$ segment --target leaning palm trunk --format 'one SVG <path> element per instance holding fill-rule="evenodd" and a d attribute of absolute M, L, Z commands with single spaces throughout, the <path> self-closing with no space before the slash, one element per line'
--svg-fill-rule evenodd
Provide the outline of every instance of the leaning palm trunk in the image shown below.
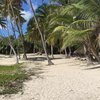
<path fill-rule="evenodd" d="M 28 59 L 27 58 L 25 50 L 25 43 L 23 33 L 21 28 L 21 24 L 19 19 L 19 15 L 18 18 L 18 22 L 16 21 L 16 17 L 14 13 L 14 11 L 10 0 L 10 7 L 12 11 L 13 16 L 18 29 L 19 33 L 21 36 L 23 48 L 24 55 L 23 56 L 24 59 Z"/>
<path fill-rule="evenodd" d="M 19 62 L 16 51 L 15 50 L 10 39 L 10 38 L 8 38 L 9 40 L 8 41 L 9 45 L 11 48 L 16 58 L 16 64 L 20 63 Z M 10 35 L 9 33 L 9 29 L 7 24 L 8 37 Z M 6 20 L 7 22 L 7 19 Z"/>
<path fill-rule="evenodd" d="M 23 48 L 23 54 L 24 52 L 23 57 L 26 61 L 27 57 L 25 49 L 25 42 L 22 30 L 20 24 L 20 20 L 18 24 L 17 22 L 17 27 L 20 35 L 21 35 L 22 44 Z M 19 18 L 18 17 L 18 19 L 19 19 Z"/>
<path fill-rule="evenodd" d="M 19 60 L 18 60 L 17 54 L 13 46 L 11 41 L 10 41 L 10 39 L 7 41 L 16 58 L 16 64 L 18 64 L 19 63 Z M 8 30 L 8 29 L 7 29 Z M 9 31 L 8 32 L 9 32 Z"/>
<path fill-rule="evenodd" d="M 11 43 L 9 41 L 9 46 L 10 46 L 13 52 L 16 57 L 16 64 L 20 63 L 19 62 L 16 52 Z"/>
<path fill-rule="evenodd" d="M 43 38 L 43 35 L 39 27 L 38 21 L 37 20 L 35 16 L 35 12 L 33 6 L 32 7 L 32 2 L 33 1 L 29 0 L 31 9 L 32 9 L 34 15 L 34 19 L 38 29 L 39 33 L 41 37 L 41 39 L 43 46 L 44 51 L 46 55 L 46 57 L 48 61 L 48 65 L 53 65 L 53 64 L 49 57 L 47 53 L 45 42 Z"/>
<path fill-rule="evenodd" d="M 17 42 L 15 31 L 16 33 L 16 26 L 14 25 L 13 27 L 13 24 L 11 20 L 10 19 L 11 24 L 14 37 L 14 38 Z M 17 44 L 17 53 L 19 57 L 20 60 L 20 54 L 19 49 Z"/>

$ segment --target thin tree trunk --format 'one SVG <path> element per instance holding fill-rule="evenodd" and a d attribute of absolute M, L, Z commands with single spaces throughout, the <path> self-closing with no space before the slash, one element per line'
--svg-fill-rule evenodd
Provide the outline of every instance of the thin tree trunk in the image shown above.
<path fill-rule="evenodd" d="M 68 57 L 71 57 L 71 48 L 69 46 L 69 52 Z"/>
<path fill-rule="evenodd" d="M 11 48 L 16 58 L 16 64 L 20 63 L 19 62 L 16 51 L 15 50 L 10 39 L 10 38 L 8 38 L 9 40 L 8 41 L 9 45 Z M 9 29 L 7 24 L 8 37 L 10 35 L 9 33 Z M 7 21 L 7 20 L 6 19 L 6 21 Z"/>
<path fill-rule="evenodd" d="M 12 45 L 12 41 L 11 43 L 10 38 L 7 42 L 9 43 L 9 45 L 11 48 L 16 58 L 16 64 L 20 63 L 19 62 L 16 52 Z M 9 29 L 7 27 L 8 33 L 9 36 Z"/>
<path fill-rule="evenodd" d="M 35 48 L 33 48 L 33 52 L 35 55 Z"/>
<path fill-rule="evenodd" d="M 18 41 L 17 41 L 15 31 L 16 33 L 16 26 L 14 25 L 13 27 L 13 24 L 11 20 L 10 19 L 11 24 L 14 37 L 14 38 L 17 42 L 18 43 Z M 19 49 L 17 44 L 17 53 L 19 57 L 20 60 L 20 54 Z"/>
<path fill-rule="evenodd" d="M 24 37 L 22 33 L 21 28 L 19 24 L 17 24 L 17 27 L 19 32 L 21 36 L 22 43 L 23 49 L 23 54 L 24 52 L 23 57 L 26 61 L 27 57 L 25 49 L 25 44 Z"/>
<path fill-rule="evenodd" d="M 19 62 L 16 52 L 10 42 L 9 45 L 13 51 L 15 56 L 16 56 L 16 64 L 20 63 Z"/>
<path fill-rule="evenodd" d="M 12 55 L 12 49 L 10 49 L 10 56 L 9 57 L 13 56 Z"/>
<path fill-rule="evenodd" d="M 65 51 L 65 58 L 69 57 L 68 56 L 66 48 L 64 51 Z"/>
<path fill-rule="evenodd" d="M 86 45 L 84 44 L 83 43 L 84 54 L 86 58 L 87 62 L 87 65 L 89 65 L 93 64 L 90 53 L 89 51 L 88 53 L 88 49 Z"/>
<path fill-rule="evenodd" d="M 54 57 L 53 50 L 53 46 L 51 44 L 51 55 L 53 59 Z"/>
<path fill-rule="evenodd" d="M 32 9 L 34 15 L 34 19 L 38 29 L 39 33 L 41 37 L 41 39 L 43 46 L 44 51 L 46 55 L 46 57 L 48 61 L 48 65 L 53 65 L 53 64 L 49 57 L 47 53 L 45 42 L 43 38 L 43 35 L 39 27 L 38 21 L 37 20 L 35 16 L 35 12 L 33 7 L 32 2 L 33 1 L 29 0 L 31 9 Z"/>

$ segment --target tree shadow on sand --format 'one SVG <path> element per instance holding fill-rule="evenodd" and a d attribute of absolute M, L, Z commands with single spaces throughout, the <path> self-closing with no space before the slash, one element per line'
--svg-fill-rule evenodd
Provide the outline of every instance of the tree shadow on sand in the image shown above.
<path fill-rule="evenodd" d="M 48 59 L 45 57 L 35 57 L 33 58 L 28 58 L 28 60 L 33 61 L 44 61 Z M 50 58 L 51 60 L 62 59 L 64 58 Z"/>
<path fill-rule="evenodd" d="M 36 64 L 34 68 L 31 68 L 28 70 L 27 71 L 28 76 L 35 76 L 37 78 L 42 78 L 43 80 L 43 75 L 41 75 L 45 72 L 41 65 L 37 64 Z"/>
<path fill-rule="evenodd" d="M 96 69 L 100 69 L 100 65 L 98 65 L 96 66 L 87 68 L 84 70 L 91 70 Z"/>
<path fill-rule="evenodd" d="M 46 57 L 35 57 L 33 58 L 28 58 L 28 60 L 33 61 L 43 61 L 47 60 Z"/>
<path fill-rule="evenodd" d="M 12 57 L 6 56 L 0 56 L 0 58 L 10 58 Z"/>

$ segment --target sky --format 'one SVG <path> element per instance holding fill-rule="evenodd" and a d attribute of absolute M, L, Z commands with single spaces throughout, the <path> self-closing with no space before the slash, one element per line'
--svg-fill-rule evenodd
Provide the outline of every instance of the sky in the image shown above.
<path fill-rule="evenodd" d="M 27 28 L 27 24 L 29 20 L 33 15 L 32 11 L 31 10 L 29 5 L 23 4 L 23 9 L 25 10 L 21 12 L 25 15 L 22 16 L 26 19 L 27 22 L 23 25 L 23 29 L 24 33 L 26 32 Z M 34 9 L 36 9 L 40 4 L 41 6 L 43 2 L 42 1 L 42 0 L 32 0 L 33 2 L 32 1 L 33 5 Z M 48 0 L 44 0 L 45 3 L 48 3 Z"/>
<path fill-rule="evenodd" d="M 24 35 L 27 30 L 27 24 L 30 18 L 32 18 L 33 14 L 29 5 L 27 4 L 23 4 L 23 7 L 24 11 L 22 11 L 22 15 L 23 13 L 22 17 L 24 17 L 26 21 L 23 25 L 23 34 L 24 32 Z M 43 2 L 42 1 L 42 0 L 32 0 L 32 3 L 35 10 L 40 4 L 41 6 Z M 6 34 L 8 34 L 6 30 L 1 28 L 0 26 L 0 33 L 5 34 L 5 36 L 9 36 Z M 11 26 L 9 20 L 9 16 L 7 19 L 8 19 L 8 24 L 10 28 Z M 9 32 L 11 36 L 13 32 L 12 33 L 11 27 Z M 48 3 L 49 0 L 44 0 L 44 3 Z M 17 35 L 18 37 L 18 32 Z"/>

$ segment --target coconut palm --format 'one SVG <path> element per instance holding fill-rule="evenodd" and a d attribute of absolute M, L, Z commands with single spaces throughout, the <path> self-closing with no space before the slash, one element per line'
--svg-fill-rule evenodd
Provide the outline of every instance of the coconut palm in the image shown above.
<path fill-rule="evenodd" d="M 43 36 L 43 35 L 40 29 L 39 24 L 35 15 L 35 11 L 33 7 L 32 2 L 33 1 L 29 0 L 31 9 L 32 9 L 34 15 L 34 19 L 38 29 L 39 33 L 41 37 L 41 39 L 43 46 L 44 51 L 46 55 L 46 57 L 48 61 L 48 65 L 53 65 L 53 64 L 49 57 L 47 53 L 45 42 Z"/>
<path fill-rule="evenodd" d="M 5 4 L 6 7 L 4 8 L 6 9 L 7 6 L 8 7 L 8 10 L 5 12 L 8 12 L 9 16 L 13 19 L 16 24 L 19 34 L 20 34 L 23 46 L 23 51 L 24 53 L 23 58 L 26 59 L 27 59 L 25 48 L 25 42 L 23 34 L 22 27 L 23 22 L 25 22 L 25 20 L 21 17 L 22 3 L 25 2 L 26 4 L 26 1 L 25 0 L 21 0 L 18 2 L 19 1 L 14 2 L 14 0 L 5 1 L 7 2 L 7 5 Z"/>
<path fill-rule="evenodd" d="M 60 18 L 55 18 L 57 19 L 52 22 L 55 23 L 53 22 L 58 23 L 62 23 L 59 25 L 58 25 L 53 32 L 54 33 L 58 31 L 62 31 L 63 35 L 62 36 L 63 40 L 63 44 L 62 49 L 66 48 L 68 46 L 75 45 L 80 43 L 80 45 L 83 44 L 85 44 L 87 48 L 87 51 L 88 53 L 93 55 L 98 61 L 99 63 L 100 61 L 100 59 L 98 55 L 98 49 L 97 51 L 98 45 L 98 44 L 96 40 L 96 36 L 96 35 L 92 33 L 95 31 L 95 28 L 93 27 L 97 26 L 96 22 L 94 18 L 96 18 L 97 14 L 96 14 L 97 12 L 94 14 L 93 15 L 92 9 L 94 9 L 93 5 L 93 4 L 97 4 L 92 0 L 92 1 L 92 3 L 89 3 L 91 0 L 87 1 L 86 0 L 84 1 L 84 0 L 75 4 L 65 6 L 67 7 L 62 7 L 61 13 L 60 14 Z M 92 4 L 91 11 L 87 12 L 89 10 L 87 10 Z M 93 43 L 92 41 L 94 40 L 95 42 Z M 92 15 L 91 17 L 89 16 Z M 99 11 L 97 10 L 95 9 L 97 11 Z M 95 38 L 93 38 L 94 36 Z M 63 23 L 63 26 L 62 24 Z"/>
<path fill-rule="evenodd" d="M 20 12 L 21 14 L 22 7 L 22 3 L 25 2 L 26 4 L 25 0 L 19 0 L 19 3 L 17 0 L 16 2 L 13 0 L 2 0 L 2 6 L 0 6 L 0 9 L 3 9 L 1 11 L 1 15 L 6 18 L 8 17 L 6 16 L 9 16 L 12 23 L 12 28 L 13 28 L 14 35 L 15 35 L 15 31 L 16 29 L 15 25 L 13 25 L 14 24 L 16 24 L 17 27 L 20 35 L 22 36 L 22 40 L 21 38 L 23 45 L 24 54 L 25 60 L 27 58 L 26 55 L 25 51 L 25 47 L 24 43 L 25 45 L 23 35 L 21 27 L 22 27 L 22 23 L 26 21 L 22 18 Z"/>

